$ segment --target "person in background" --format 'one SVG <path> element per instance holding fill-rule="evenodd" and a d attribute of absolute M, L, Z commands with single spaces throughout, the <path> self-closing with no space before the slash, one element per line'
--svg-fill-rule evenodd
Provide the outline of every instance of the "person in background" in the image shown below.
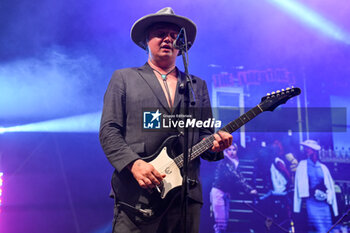
<path fill-rule="evenodd" d="M 253 194 L 257 194 L 257 191 L 248 184 L 242 175 L 239 171 L 238 166 L 239 166 L 238 147 L 234 142 L 230 147 L 224 150 L 224 160 L 220 161 L 216 168 L 215 173 L 214 180 L 210 194 L 210 197 L 212 209 L 214 215 L 215 223 L 214 227 L 215 233 L 221 233 L 226 232 L 228 223 L 229 213 L 229 200 L 231 195 L 238 192 L 243 189 L 247 193 Z"/>
<path fill-rule="evenodd" d="M 335 216 L 338 216 L 338 209 L 334 186 L 334 182 L 328 169 L 324 164 L 319 161 L 318 152 L 321 148 L 317 142 L 313 140 L 307 140 L 301 143 L 302 146 L 307 159 L 300 161 L 296 170 L 295 179 L 294 202 L 294 212 L 300 213 L 302 201 L 305 201 L 310 230 L 309 232 L 325 233 L 332 227 L 331 207 Z"/>
<path fill-rule="evenodd" d="M 274 158 L 270 168 L 271 179 L 273 188 L 273 191 L 272 191 L 274 195 L 286 195 L 288 189 L 291 182 L 291 175 L 289 170 L 288 169 L 284 160 L 284 150 L 282 145 L 280 141 L 275 139 L 271 147 L 272 149 L 271 151 Z"/>
<path fill-rule="evenodd" d="M 286 163 L 285 158 L 286 157 L 284 148 L 280 140 L 274 139 L 268 151 L 270 160 L 270 173 L 271 189 L 264 195 L 259 198 L 260 200 L 264 200 L 269 207 L 265 212 L 270 216 L 270 218 L 279 223 L 282 223 L 290 225 L 294 224 L 292 218 L 292 194 L 291 190 L 292 179 L 291 172 L 289 168 Z M 268 183 L 268 181 L 265 182 Z"/>

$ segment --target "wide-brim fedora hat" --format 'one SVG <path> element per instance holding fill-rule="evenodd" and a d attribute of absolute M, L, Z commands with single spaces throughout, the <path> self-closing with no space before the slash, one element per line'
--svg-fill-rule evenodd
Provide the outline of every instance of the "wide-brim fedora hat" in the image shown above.
<path fill-rule="evenodd" d="M 131 29 L 131 39 L 140 47 L 145 50 L 147 49 L 146 39 L 147 33 L 147 29 L 151 26 L 157 23 L 169 23 L 177 25 L 180 28 L 184 27 L 186 31 L 187 39 L 190 48 L 192 46 L 196 37 L 197 28 L 195 23 L 191 20 L 183 16 L 176 15 L 171 7 L 166 7 L 155 13 L 147 15 L 137 20 L 133 25 Z"/>
<path fill-rule="evenodd" d="M 304 140 L 306 141 L 299 143 L 302 145 L 306 147 L 308 147 L 314 150 L 319 151 L 321 148 L 321 146 L 314 140 L 307 139 L 309 140 Z"/>

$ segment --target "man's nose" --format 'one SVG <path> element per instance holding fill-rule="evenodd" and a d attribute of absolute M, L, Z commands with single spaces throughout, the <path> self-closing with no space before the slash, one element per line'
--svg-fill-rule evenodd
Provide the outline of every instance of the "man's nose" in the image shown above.
<path fill-rule="evenodd" d="M 164 40 L 168 40 L 169 41 L 173 40 L 172 35 L 171 37 L 171 33 L 167 33 L 164 38 Z"/>
<path fill-rule="evenodd" d="M 171 40 L 175 40 L 177 38 L 178 34 L 173 32 L 169 32 L 165 34 L 165 37 L 171 39 Z"/>

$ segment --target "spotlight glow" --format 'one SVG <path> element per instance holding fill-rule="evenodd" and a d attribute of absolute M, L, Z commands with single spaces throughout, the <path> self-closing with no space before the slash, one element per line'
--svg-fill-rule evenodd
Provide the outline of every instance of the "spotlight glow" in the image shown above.
<path fill-rule="evenodd" d="M 33 123 L 22 125 L 3 128 L 0 128 L 0 133 L 17 132 L 76 132 L 98 132 L 101 114 L 101 112 L 95 112 L 97 113 L 92 113 L 75 116 L 70 117 L 51 120 L 41 122 Z"/>
<path fill-rule="evenodd" d="M 3 172 L 0 172 L 0 207 L 2 204 L 2 193 L 3 189 L 2 191 L 3 181 Z"/>
<path fill-rule="evenodd" d="M 344 42 L 347 44 L 350 44 L 350 34 L 344 31 L 339 27 L 312 10 L 301 4 L 293 0 L 269 0 L 280 7 L 285 11 L 299 20 L 316 29 L 336 40 Z"/>

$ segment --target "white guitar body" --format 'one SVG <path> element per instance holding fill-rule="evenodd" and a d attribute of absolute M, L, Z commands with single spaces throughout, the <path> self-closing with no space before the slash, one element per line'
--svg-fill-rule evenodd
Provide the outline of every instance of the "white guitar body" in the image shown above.
<path fill-rule="evenodd" d="M 153 165 L 156 170 L 161 173 L 166 174 L 166 176 L 163 180 L 163 184 L 159 187 L 161 194 L 161 198 L 164 199 L 168 192 L 174 188 L 178 187 L 182 185 L 183 179 L 180 170 L 174 161 L 168 156 L 166 147 L 164 147 L 161 151 L 159 155 L 153 160 L 149 162 L 149 163 Z"/>

